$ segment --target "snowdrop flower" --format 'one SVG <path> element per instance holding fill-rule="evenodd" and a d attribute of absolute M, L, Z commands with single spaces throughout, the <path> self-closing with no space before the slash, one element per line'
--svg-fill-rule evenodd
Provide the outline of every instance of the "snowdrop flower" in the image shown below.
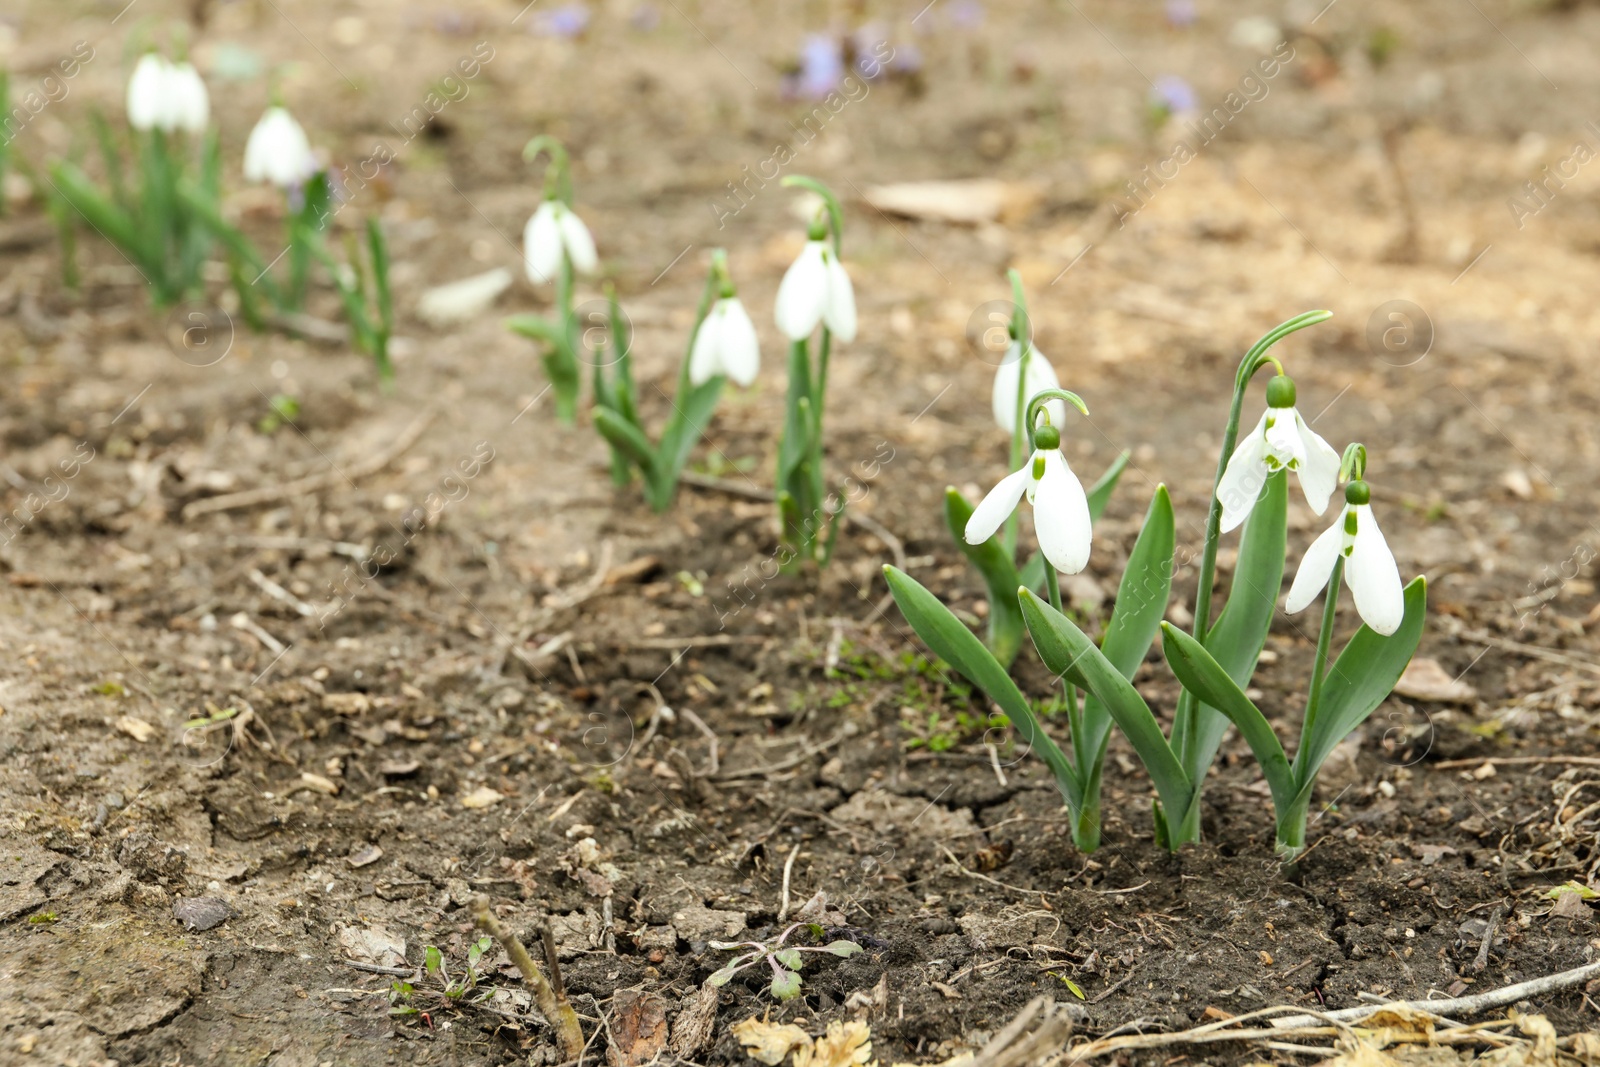
<path fill-rule="evenodd" d="M 303 128 L 285 108 L 275 105 L 268 108 L 252 130 L 247 141 L 244 164 L 244 173 L 247 180 L 255 182 L 264 181 L 285 189 L 301 185 L 320 169 Z"/>
<path fill-rule="evenodd" d="M 1359 616 L 1373 631 L 1386 636 L 1395 633 L 1404 617 L 1404 594 L 1396 562 L 1376 522 L 1369 505 L 1370 491 L 1366 482 L 1356 479 L 1345 485 L 1346 504 L 1337 520 L 1309 546 L 1287 596 L 1286 611 L 1292 615 L 1306 608 L 1327 585 L 1336 562 L 1344 557 L 1344 581 L 1349 584 Z"/>
<path fill-rule="evenodd" d="M 163 125 L 167 112 L 167 88 L 170 65 L 164 57 L 153 51 L 145 53 L 137 62 L 127 87 L 126 106 L 129 123 L 137 130 L 146 131 Z"/>
<path fill-rule="evenodd" d="M 1025 493 L 1034 508 L 1036 533 L 1042 554 L 1062 574 L 1076 574 L 1085 568 L 1091 551 L 1092 525 L 1085 491 L 1059 449 L 1060 434 L 1051 424 L 1042 425 L 1034 434 L 1035 450 L 1026 466 L 1002 479 L 976 507 L 964 531 L 965 541 L 976 546 L 988 540 L 1012 513 Z"/>
<path fill-rule="evenodd" d="M 759 368 L 759 341 L 751 318 L 729 285 L 711 308 L 696 334 L 690 357 L 689 376 L 691 384 L 698 386 L 718 375 L 725 375 L 746 388 L 753 383 Z"/>
<path fill-rule="evenodd" d="M 1237 528 L 1251 512 L 1267 476 L 1284 468 L 1296 472 L 1308 504 L 1319 515 L 1323 513 L 1338 482 L 1340 455 L 1308 427 L 1295 408 L 1295 386 L 1290 379 L 1280 374 L 1271 380 L 1267 389 L 1267 410 L 1258 424 L 1236 448 L 1217 487 L 1217 496 L 1222 505 L 1221 531 L 1225 533 Z"/>
<path fill-rule="evenodd" d="M 775 317 L 779 329 L 792 341 L 806 341 L 820 321 L 842 341 L 849 342 L 855 337 L 857 324 L 855 303 L 851 281 L 826 237 L 826 229 L 819 223 L 812 227 L 806 245 L 783 277 L 776 299 Z"/>
<path fill-rule="evenodd" d="M 546 284 L 556 279 L 560 270 L 563 253 L 569 258 L 575 270 L 586 275 L 598 271 L 598 259 L 593 239 L 587 227 L 565 203 L 556 199 L 546 199 L 526 224 L 524 236 L 525 265 L 529 279 L 536 284 Z"/>
<path fill-rule="evenodd" d="M 196 134 L 204 132 L 209 119 L 209 96 L 194 66 L 186 62 L 173 64 L 152 50 L 140 58 L 128 83 L 126 101 L 129 123 L 137 130 L 159 129 L 165 132 L 180 130 Z"/>
<path fill-rule="evenodd" d="M 996 373 L 992 395 L 992 410 L 997 425 L 1009 434 L 1015 433 L 1019 417 L 1019 403 L 1023 409 L 1032 397 L 1042 390 L 1060 388 L 1060 383 L 1056 373 L 1045 356 L 1030 344 L 1027 353 L 1027 365 L 1022 395 L 1019 402 L 1018 392 L 1019 378 L 1023 377 L 1023 350 L 1019 342 L 1013 341 Z M 1052 425 L 1065 422 L 1065 403 L 1058 399 L 1047 402 L 1044 409 L 1049 413 Z"/>
<path fill-rule="evenodd" d="M 209 95 L 203 82 L 193 64 L 186 62 L 169 65 L 167 72 L 167 123 L 163 129 L 179 129 L 191 134 L 201 134 L 206 130 L 209 119 Z"/>

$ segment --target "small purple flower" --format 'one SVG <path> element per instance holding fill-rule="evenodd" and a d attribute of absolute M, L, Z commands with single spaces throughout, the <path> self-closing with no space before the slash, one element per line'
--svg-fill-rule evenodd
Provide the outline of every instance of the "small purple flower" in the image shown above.
<path fill-rule="evenodd" d="M 961 29 L 976 29 L 984 24 L 985 16 L 985 10 L 979 0 L 957 0 L 951 6 L 947 15 L 950 26 Z"/>
<path fill-rule="evenodd" d="M 1194 0 L 1167 0 L 1165 8 L 1167 21 L 1175 28 L 1189 28 L 1195 23 L 1197 15 L 1196 6 Z"/>
<path fill-rule="evenodd" d="M 801 51 L 799 75 L 794 87 L 798 95 L 811 99 L 819 99 L 836 89 L 844 74 L 841 50 L 838 41 L 826 35 L 814 34 L 807 37 Z"/>
<path fill-rule="evenodd" d="M 590 20 L 590 12 L 583 3 L 569 3 L 542 13 L 532 23 L 532 30 L 539 35 L 572 39 L 580 36 L 588 27 Z"/>
<path fill-rule="evenodd" d="M 1193 113 L 1197 108 L 1197 97 L 1191 86 L 1183 79 L 1175 75 L 1164 75 L 1157 78 L 1150 97 L 1151 108 L 1170 114 Z"/>

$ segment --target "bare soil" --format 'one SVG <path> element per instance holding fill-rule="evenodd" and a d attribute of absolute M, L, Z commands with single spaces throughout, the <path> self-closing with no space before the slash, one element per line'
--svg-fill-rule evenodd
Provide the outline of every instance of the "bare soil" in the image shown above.
<path fill-rule="evenodd" d="M 662 1053 L 701 1063 L 747 1062 L 728 1024 L 755 1014 L 805 1026 L 864 1016 L 882 1061 L 938 1061 L 979 1042 L 1040 992 L 1075 1005 L 1080 1033 L 1172 1027 L 1281 1002 L 1317 1008 L 1496 987 L 1588 962 L 1599 941 L 1590 909 L 1552 916 L 1548 890 L 1600 866 L 1597 768 L 1530 757 L 1595 757 L 1600 665 L 1594 573 L 1600 170 L 1580 168 L 1519 219 L 1506 202 L 1587 133 L 1600 12 L 1497 3 L 1336 4 L 1292 40 L 1296 58 L 1135 213 L 1126 189 L 1179 135 L 1146 123 L 1147 77 L 1182 74 L 1209 111 L 1259 59 L 1228 35 L 1250 4 L 1203 3 L 1194 28 L 1170 28 L 1155 5 L 938 2 L 923 13 L 865 5 L 596 4 L 579 39 L 542 36 L 544 7 L 282 3 L 217 5 L 193 42 L 232 159 L 266 98 L 265 76 L 226 81 L 241 48 L 273 68 L 315 143 L 350 168 L 388 151 L 340 224 L 379 211 L 390 234 L 401 317 L 397 389 L 386 395 L 347 347 L 228 329 L 205 367 L 110 247 L 84 241 L 82 289 L 65 289 L 37 201 L 14 203 L 0 254 L 5 595 L 0 600 L 0 1061 L 23 1063 L 555 1063 L 551 1035 L 495 949 L 477 1003 L 424 976 L 396 1015 L 387 966 L 414 972 L 430 944 L 462 975 L 478 892 L 531 941 L 548 922 L 595 1057 L 614 1044 L 618 991 L 653 993 L 676 1027 L 725 956 L 706 941 L 778 933 L 787 860 L 790 913 L 824 892 L 827 925 L 869 951 L 807 965 L 802 998 L 776 1005 L 756 969 L 720 990 L 707 1039 Z M 919 579 L 976 622 L 987 606 L 941 521 L 945 485 L 980 493 L 1005 471 L 1006 445 L 987 415 L 991 369 L 966 341 L 971 316 L 1023 272 L 1038 343 L 1093 410 L 1066 447 L 1087 478 L 1127 449 L 1134 457 L 1070 598 L 1091 624 L 1102 617 L 1156 484 L 1172 489 L 1185 559 L 1197 549 L 1234 363 L 1253 338 L 1295 312 L 1327 306 L 1337 317 L 1281 346 L 1308 415 L 1331 442 L 1366 441 L 1384 529 L 1406 575 L 1428 574 L 1433 610 L 1421 652 L 1475 692 L 1454 705 L 1392 697 L 1342 750 L 1320 786 L 1310 853 L 1291 876 L 1273 861 L 1269 797 L 1246 747 L 1231 735 L 1207 788 L 1206 843 L 1169 856 L 1150 840 L 1150 784 L 1117 739 L 1107 765 L 1105 848 L 1079 855 L 1050 777 L 937 669 L 895 610 L 877 610 L 891 546 L 851 526 L 826 572 L 771 578 L 777 532 L 769 504 L 693 485 L 662 518 L 608 482 L 599 436 L 554 421 L 533 349 L 499 321 L 551 298 L 520 279 L 519 237 L 540 185 L 518 153 L 532 133 L 553 132 L 572 147 L 579 202 L 630 316 L 648 413 L 663 419 L 710 247 L 724 245 L 767 348 L 758 386 L 724 398 L 695 468 L 754 492 L 769 483 L 782 404 L 782 351 L 765 311 L 799 239 L 792 192 L 750 184 L 743 207 L 727 196 L 816 105 L 782 98 L 779 73 L 806 34 L 869 25 L 921 70 L 881 81 L 831 116 L 788 169 L 824 178 L 849 202 L 845 251 L 861 302 L 862 336 L 835 356 L 828 415 L 831 474 L 864 487 L 856 507 L 895 534 Z M 119 110 L 126 47 L 184 7 L 25 3 L 3 19 L 15 95 L 84 40 L 97 57 L 15 140 L 33 163 L 85 148 L 90 110 Z M 1003 219 L 971 228 L 884 215 L 860 200 L 876 182 L 982 176 L 1016 183 Z M 1297 728 L 1313 647 L 1306 618 L 1279 616 L 1256 684 L 1283 737 Z M 519 282 L 481 322 L 434 331 L 412 315 L 422 289 L 501 264 Z M 417 137 L 404 118 L 482 42 L 494 55 Z M 326 488 L 260 506 L 197 514 L 188 504 L 322 474 Z M 235 176 L 230 208 L 268 246 L 279 207 Z M 1535 1004 L 1564 1031 L 1595 1024 L 1581 988 Z M 1136 683 L 1165 715 L 1177 692 L 1155 650 Z M 1395 300 L 1410 301 L 1411 347 L 1381 344 Z M 221 900 L 228 917 L 206 930 L 184 925 L 193 897 Z M 1291 506 L 1291 562 L 1321 527 L 1299 501 Z M 1052 680 L 1026 653 L 1018 678 L 1041 699 Z M 299 400 L 293 423 L 262 427 L 278 393 Z M 1174 617 L 1193 603 L 1192 567 L 1176 580 Z M 1383 26 L 1398 44 L 1380 64 L 1369 45 Z"/>

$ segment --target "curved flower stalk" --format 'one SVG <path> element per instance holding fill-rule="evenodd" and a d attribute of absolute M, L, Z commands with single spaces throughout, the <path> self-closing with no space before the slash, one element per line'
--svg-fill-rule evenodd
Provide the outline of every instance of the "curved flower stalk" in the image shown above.
<path fill-rule="evenodd" d="M 677 397 L 659 443 L 652 443 L 640 418 L 632 369 L 631 341 L 613 291 L 608 289 L 610 313 L 608 344 L 600 346 L 594 354 L 595 427 L 610 445 L 613 482 L 619 486 L 629 484 L 636 469 L 642 480 L 648 502 L 657 513 L 665 510 L 672 502 L 682 470 L 711 417 L 726 378 L 748 385 L 759 366 L 759 353 L 754 330 L 739 301 L 727 267 L 726 255 L 720 248 L 713 253 L 711 266 L 679 377 Z"/>
<path fill-rule="evenodd" d="M 785 417 L 778 453 L 776 492 L 786 571 L 792 572 L 810 560 L 823 567 L 829 562 L 841 521 L 842 497 L 828 495 L 824 465 L 823 421 L 830 354 L 835 334 L 842 341 L 854 340 L 857 330 L 856 308 L 851 280 L 839 259 L 842 239 L 842 208 L 829 189 L 813 178 L 791 174 L 781 184 L 811 190 L 823 199 L 823 209 L 808 229 L 806 245 L 781 282 L 775 306 L 775 321 L 790 343 Z M 811 338 L 820 326 L 816 358 L 811 357 Z"/>
<path fill-rule="evenodd" d="M 1016 563 L 1017 522 L 1014 510 L 1006 517 L 1001 532 L 992 531 L 975 540 L 967 535 L 983 527 L 971 525 L 975 509 L 955 488 L 946 487 L 946 522 L 958 547 L 981 574 L 987 587 L 989 610 L 986 644 L 1001 664 L 1009 668 L 1025 639 L 1025 627 L 1014 593 L 1020 584 L 1036 590 L 1044 587 L 1044 554 L 1035 554 L 1020 570 Z M 1030 442 L 1025 413 L 1029 400 L 1038 393 L 1060 390 L 1056 371 L 1030 341 L 1031 334 L 1020 277 L 1015 270 L 1008 272 L 1013 291 L 1012 316 L 1008 329 L 1012 343 L 995 377 L 990 406 L 997 425 L 1011 437 L 1011 468 L 1020 470 Z M 1091 523 L 1103 512 L 1129 459 L 1123 452 L 1085 494 Z M 1061 426 L 1066 416 L 1067 401 L 1055 396 L 1042 406 L 1050 425 Z"/>
<path fill-rule="evenodd" d="M 525 270 L 535 285 L 556 284 L 556 306 L 553 319 L 531 314 L 513 316 L 505 323 L 512 331 L 542 343 L 544 350 L 541 357 L 554 390 L 557 416 L 568 423 L 575 420 L 581 381 L 578 355 L 580 327 L 572 306 L 575 275 L 598 273 L 599 262 L 591 232 L 572 209 L 573 193 L 569 156 L 560 142 L 546 134 L 532 138 L 524 147 L 523 159 L 531 163 L 548 152 L 543 200 L 530 218 L 524 232 Z"/>
<path fill-rule="evenodd" d="M 1426 579 L 1419 576 L 1402 589 L 1397 567 L 1370 514 L 1370 489 L 1365 481 L 1366 449 L 1358 444 L 1347 449 L 1340 474 L 1350 477 L 1345 487 L 1346 506 L 1339 521 L 1308 550 L 1289 596 L 1290 611 L 1303 610 L 1326 583 L 1327 595 L 1299 743 L 1292 762 L 1262 713 L 1201 642 L 1163 623 L 1163 643 L 1168 662 L 1182 683 L 1235 724 L 1262 766 L 1274 800 L 1277 852 L 1290 862 L 1304 851 L 1309 807 L 1317 775 L 1334 747 L 1369 717 L 1388 696 L 1418 647 L 1426 615 Z M 1328 659 L 1342 577 L 1350 574 L 1358 612 L 1365 621 L 1329 669 Z"/>
<path fill-rule="evenodd" d="M 998 704 L 1029 748 L 1049 765 L 1071 813 L 1074 842 L 1086 852 L 1098 847 L 1100 831 L 1100 777 L 1113 717 L 1112 706 L 1092 693 L 1080 702 L 1081 681 L 1066 689 L 1070 755 L 1045 731 L 1037 713 L 1006 672 L 1011 657 L 997 658 L 934 595 L 902 571 L 889 567 L 885 576 L 903 614 L 927 645 Z M 1115 475 L 1086 495 L 1062 462 L 1058 469 L 1060 433 L 1049 421 L 1035 429 L 1028 444 L 1033 454 L 1028 464 L 1001 482 L 976 512 L 969 511 L 962 538 L 981 544 L 969 554 L 989 579 L 1011 565 L 993 532 L 1031 486 L 1034 490 L 1035 522 L 1040 528 L 1042 577 L 1052 605 L 1046 609 L 1064 621 L 1056 569 L 1082 569 L 1092 538 L 1088 523 L 1109 496 Z M 1165 487 L 1158 487 L 1125 569 L 1104 638 L 1102 662 L 1126 684 L 1152 644 L 1170 592 L 1174 532 L 1172 508 Z M 1025 425 L 1036 423 L 1045 405 L 1059 399 L 1084 412 L 1082 401 L 1064 390 L 1052 389 L 1038 392 L 1026 405 Z M 1019 621 L 1037 601 L 1030 589 L 1012 584 L 1011 595 Z M 1002 611 L 1008 599 L 996 597 L 990 613 Z M 1065 673 L 1046 655 L 1045 663 L 1059 674 Z M 1046 652 L 1035 629 L 1035 646 Z M 960 501 L 952 489 L 947 500 Z"/>

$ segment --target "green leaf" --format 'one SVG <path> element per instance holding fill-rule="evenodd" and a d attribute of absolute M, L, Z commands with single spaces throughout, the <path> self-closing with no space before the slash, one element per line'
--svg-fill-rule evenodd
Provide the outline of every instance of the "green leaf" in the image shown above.
<path fill-rule="evenodd" d="M 1025 634 L 1025 628 L 1014 591 L 1022 582 L 998 536 L 992 536 L 980 545 L 970 545 L 965 538 L 965 528 L 974 510 L 957 489 L 948 486 L 945 495 L 947 524 L 959 548 L 980 573 L 987 587 L 990 611 L 988 627 L 988 646 L 1002 666 L 1009 667 L 1020 648 Z"/>
<path fill-rule="evenodd" d="M 612 447 L 629 456 L 641 469 L 647 479 L 653 478 L 657 457 L 652 446 L 640 429 L 625 421 L 621 415 L 609 408 L 598 407 L 593 410 L 593 418 L 596 428 Z"/>
<path fill-rule="evenodd" d="M 1169 666 L 1181 684 L 1211 707 L 1216 709 L 1237 727 L 1261 766 L 1271 789 L 1275 808 L 1281 811 L 1293 802 L 1298 790 L 1293 771 L 1279 741 L 1265 717 L 1203 646 L 1191 636 L 1166 623 L 1161 623 L 1163 646 Z"/>
<path fill-rule="evenodd" d="M 1287 475 L 1282 471 L 1270 475 L 1245 525 L 1226 605 L 1203 642 L 1208 652 L 1240 688 L 1249 684 L 1267 637 L 1281 587 L 1286 555 Z M 1181 755 L 1192 781 L 1201 782 L 1212 764 L 1230 720 L 1216 709 L 1197 704 L 1194 693 L 1180 698 L 1180 713 L 1176 716 L 1172 744 Z M 1183 813 L 1172 813 L 1181 823 Z"/>
<path fill-rule="evenodd" d="M 1077 773 L 1055 742 L 1042 728 L 1025 698 L 999 662 L 967 628 L 934 595 L 908 575 L 893 566 L 884 567 L 886 581 L 903 615 L 933 652 L 979 688 L 1004 711 L 1028 745 L 1045 761 L 1073 812 L 1081 807 L 1082 794 Z"/>
<path fill-rule="evenodd" d="M 836 940 L 823 947 L 825 951 L 842 958 L 848 958 L 865 950 L 860 945 L 848 940 Z"/>
<path fill-rule="evenodd" d="M 1302 742 L 1293 764 L 1302 789 L 1309 788 L 1324 761 L 1336 745 L 1360 724 L 1389 696 L 1419 644 L 1426 616 L 1426 578 L 1419 576 L 1404 588 L 1404 618 L 1395 633 L 1385 638 L 1363 624 L 1331 667 L 1325 681 L 1316 718 Z"/>
<path fill-rule="evenodd" d="M 790 970 L 785 970 L 774 975 L 771 985 L 771 994 L 780 1001 L 791 999 L 799 994 L 802 983 L 801 977 L 797 972 Z"/>
<path fill-rule="evenodd" d="M 562 346 L 565 342 L 565 335 L 561 327 L 540 316 L 532 314 L 521 314 L 508 317 L 505 321 L 505 326 L 513 332 L 532 339 L 542 341 L 553 346 Z"/>
<path fill-rule="evenodd" d="M 1123 451 L 1087 493 L 1087 498 L 1091 522 L 1099 521 L 1130 459 L 1130 453 Z"/>
<path fill-rule="evenodd" d="M 674 486 L 694 447 L 700 440 L 717 404 L 724 382 L 722 376 L 717 376 L 679 396 L 664 430 L 658 453 L 661 459 L 659 476 L 670 480 L 667 490 Z"/>
<path fill-rule="evenodd" d="M 1130 680 L 1150 649 L 1170 599 L 1175 542 L 1174 516 L 1170 497 L 1164 484 L 1157 487 L 1143 526 L 1129 557 L 1101 646 L 1101 652 L 1122 677 Z M 1091 691 L 1084 706 L 1080 736 L 1073 739 L 1080 772 L 1102 759 L 1112 720 L 1103 701 Z"/>
<path fill-rule="evenodd" d="M 425 947 L 424 953 L 425 961 L 425 969 L 427 973 L 432 974 L 438 973 L 442 965 L 442 952 L 435 946 L 430 945 Z"/>
<path fill-rule="evenodd" d="M 803 965 L 803 955 L 798 948 L 791 947 L 778 950 L 773 953 L 773 958 L 782 965 L 793 971 L 799 971 Z"/>
<path fill-rule="evenodd" d="M 1058 675 L 1080 680 L 1080 686 L 1099 699 L 1142 760 L 1167 810 L 1185 810 L 1194 790 L 1149 708 L 1130 683 L 1073 622 L 1026 589 L 1019 591 L 1019 598 L 1030 634 L 1044 664 Z"/>
<path fill-rule="evenodd" d="M 727 984 L 737 974 L 737 968 L 731 962 L 707 977 L 705 984 L 712 987 L 720 987 Z"/>

